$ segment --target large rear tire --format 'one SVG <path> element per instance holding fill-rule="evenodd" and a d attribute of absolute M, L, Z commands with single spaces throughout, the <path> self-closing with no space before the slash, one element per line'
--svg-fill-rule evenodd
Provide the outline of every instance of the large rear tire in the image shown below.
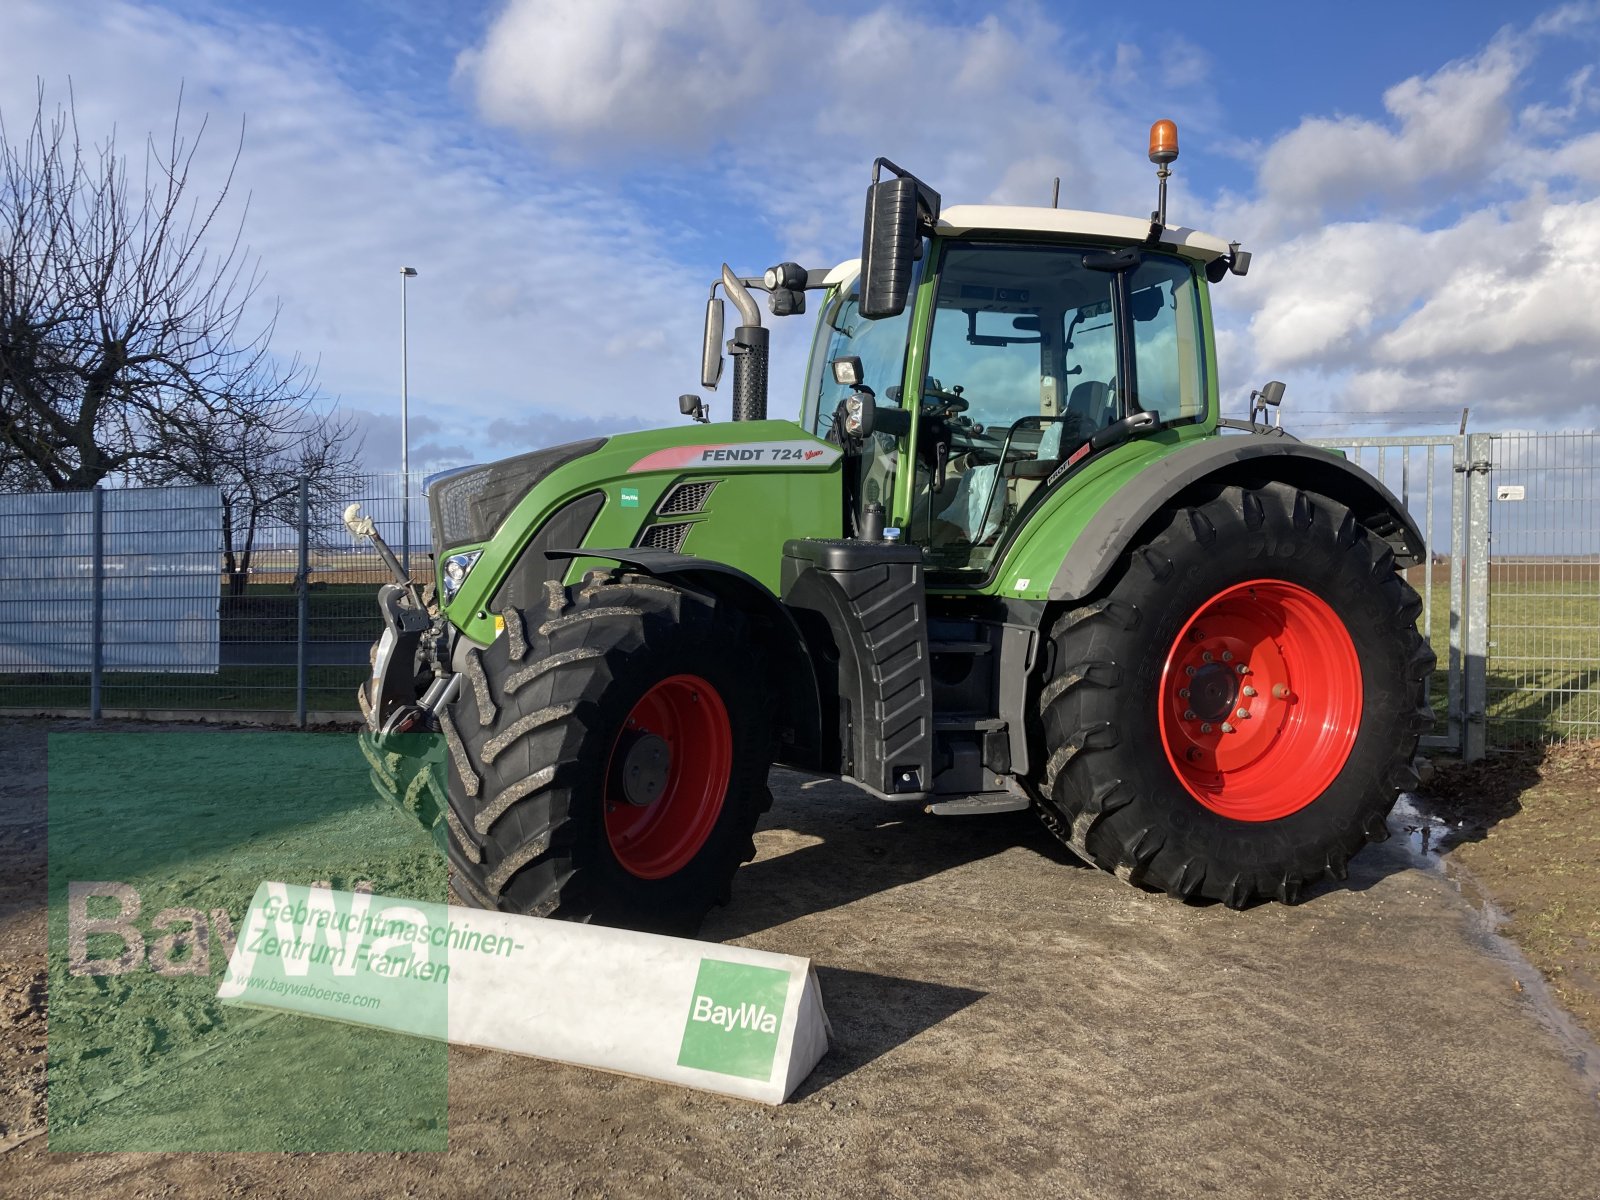
<path fill-rule="evenodd" d="M 1345 878 L 1347 861 L 1366 843 L 1387 837 L 1386 817 L 1400 791 L 1417 783 L 1412 765 L 1418 734 L 1433 721 L 1425 690 L 1435 657 L 1415 628 L 1421 598 L 1394 570 L 1392 551 L 1334 500 L 1276 482 L 1253 488 L 1228 487 L 1211 500 L 1171 512 L 1165 526 L 1132 551 L 1109 586 L 1055 621 L 1039 701 L 1047 761 L 1035 784 L 1046 825 L 1079 856 L 1128 880 L 1188 899 L 1217 899 L 1237 908 L 1267 896 L 1292 904 L 1315 879 Z"/>
<path fill-rule="evenodd" d="M 712 903 L 725 902 L 737 867 L 754 856 L 753 830 L 772 801 L 766 783 L 773 756 L 765 678 L 759 651 L 740 614 L 708 594 L 641 576 L 595 572 L 577 589 L 550 585 L 546 607 L 504 612 L 505 632 L 489 647 L 468 653 L 460 697 L 440 715 L 450 759 L 446 841 L 458 897 L 471 905 L 682 935 L 694 933 Z"/>

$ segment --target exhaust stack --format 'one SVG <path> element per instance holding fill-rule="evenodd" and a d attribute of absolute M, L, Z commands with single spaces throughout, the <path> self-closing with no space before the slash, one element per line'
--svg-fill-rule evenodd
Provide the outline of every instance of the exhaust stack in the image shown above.
<path fill-rule="evenodd" d="M 733 380 L 732 419 L 736 421 L 767 419 L 769 331 L 761 326 L 759 308 L 747 289 L 725 263 L 722 269 L 722 281 L 725 292 L 739 310 L 741 323 L 734 331 L 728 348 L 733 360 Z"/>

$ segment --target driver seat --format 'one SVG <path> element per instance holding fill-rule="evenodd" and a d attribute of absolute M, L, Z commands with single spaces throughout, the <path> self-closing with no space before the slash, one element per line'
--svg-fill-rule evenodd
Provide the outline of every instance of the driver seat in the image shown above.
<path fill-rule="evenodd" d="M 1115 419 L 1115 397 L 1109 384 L 1096 380 L 1082 382 L 1073 387 L 1068 399 L 1067 414 L 1078 417 L 1083 427 L 1092 433 L 1105 427 Z"/>

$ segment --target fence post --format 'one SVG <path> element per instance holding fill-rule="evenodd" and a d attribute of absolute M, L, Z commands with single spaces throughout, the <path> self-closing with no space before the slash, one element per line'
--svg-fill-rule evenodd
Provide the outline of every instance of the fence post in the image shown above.
<path fill-rule="evenodd" d="M 1449 601 L 1448 615 L 1447 734 L 1452 753 L 1465 754 L 1465 703 L 1463 681 L 1463 653 L 1466 613 L 1464 602 L 1464 588 L 1468 567 L 1467 528 L 1467 489 L 1468 467 L 1466 437 L 1452 438 L 1451 457 L 1452 461 Z"/>
<path fill-rule="evenodd" d="M 103 636 L 104 594 L 103 514 L 104 491 L 97 485 L 91 491 L 92 535 L 92 580 L 91 635 L 92 643 L 89 708 L 91 722 L 99 722 L 102 714 Z"/>
<path fill-rule="evenodd" d="M 1470 763 L 1485 757 L 1487 736 L 1487 663 L 1489 640 L 1490 477 L 1493 434 L 1473 434 L 1468 439 L 1467 462 L 1469 490 L 1467 532 L 1467 598 L 1465 660 L 1465 710 L 1463 758 Z"/>
<path fill-rule="evenodd" d="M 308 627 L 309 619 L 309 507 L 308 480 L 303 477 L 299 480 L 297 517 L 298 531 L 298 552 L 296 577 L 297 593 L 297 665 L 296 688 L 296 721 L 299 728 L 305 728 L 307 724 Z"/>

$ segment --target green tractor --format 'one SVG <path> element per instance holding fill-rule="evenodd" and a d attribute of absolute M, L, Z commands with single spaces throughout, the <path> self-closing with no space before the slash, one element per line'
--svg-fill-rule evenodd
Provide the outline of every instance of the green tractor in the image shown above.
<path fill-rule="evenodd" d="M 1209 289 L 1250 262 L 1238 245 L 1165 222 L 1165 184 L 1177 134 L 1166 121 L 1151 131 L 1162 201 L 1150 219 L 1031 207 L 948 206 L 921 180 L 880 158 L 868 189 L 862 258 L 822 271 L 781 263 L 756 280 L 724 269 L 708 304 L 702 385 L 715 388 L 723 366 L 723 293 L 735 306 L 731 421 L 711 423 L 699 395 L 680 398 L 689 424 L 548 448 L 444 475 L 429 486 L 437 604 L 404 579 L 381 590 L 384 630 L 361 701 L 386 785 L 415 802 L 434 791 L 456 895 L 467 905 L 677 932 L 693 930 L 750 857 L 774 762 L 944 817 L 1032 809 L 1075 854 L 1128 881 L 1190 900 L 1291 902 L 1387 832 L 1385 818 L 1412 770 L 1435 658 L 1415 628 L 1421 601 L 1397 569 L 1426 561 L 1419 530 L 1392 493 L 1346 460 L 1262 423 L 1220 417 Z M 793 414 L 768 416 L 768 333 L 751 293 L 764 291 L 774 316 L 820 310 L 805 380 Z M 404 778 L 405 733 L 442 732 L 437 774 Z"/>

